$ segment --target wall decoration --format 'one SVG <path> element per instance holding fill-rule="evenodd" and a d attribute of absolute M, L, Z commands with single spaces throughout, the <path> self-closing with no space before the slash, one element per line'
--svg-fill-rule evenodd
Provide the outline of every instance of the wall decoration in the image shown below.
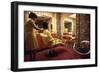
<path fill-rule="evenodd" d="M 87 6 L 77 5 L 53 4 L 45 3 L 25 2 L 16 2 L 16 1 L 11 3 L 11 70 L 14 71 L 23 71 L 38 70 L 57 69 L 68 68 L 87 67 L 97 66 L 97 7 L 95 6 Z"/>

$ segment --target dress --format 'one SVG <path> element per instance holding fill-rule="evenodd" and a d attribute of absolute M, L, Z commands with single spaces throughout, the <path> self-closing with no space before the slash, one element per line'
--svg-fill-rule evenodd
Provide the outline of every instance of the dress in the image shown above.
<path fill-rule="evenodd" d="M 31 19 L 25 23 L 24 28 L 24 48 L 29 51 L 30 50 L 34 49 L 35 47 L 33 46 L 37 44 L 35 43 L 34 42 L 34 38 L 36 29 L 37 30 L 41 30 L 41 29 L 37 27 L 34 20 Z"/>

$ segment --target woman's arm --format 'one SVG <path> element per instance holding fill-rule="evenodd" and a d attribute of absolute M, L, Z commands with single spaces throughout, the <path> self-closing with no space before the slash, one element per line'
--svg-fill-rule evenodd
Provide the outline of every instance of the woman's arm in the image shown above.
<path fill-rule="evenodd" d="M 39 31 L 44 30 L 40 28 L 34 23 L 36 22 L 32 21 L 31 22 L 32 27 L 36 29 L 37 30 L 41 30 Z"/>
<path fill-rule="evenodd" d="M 37 30 L 43 30 L 37 26 L 35 25 L 37 24 L 31 24 L 33 25 L 31 26 Z"/>

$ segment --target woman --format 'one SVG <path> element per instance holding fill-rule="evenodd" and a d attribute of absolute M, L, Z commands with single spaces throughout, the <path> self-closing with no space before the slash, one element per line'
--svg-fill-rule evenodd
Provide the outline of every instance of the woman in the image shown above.
<path fill-rule="evenodd" d="M 37 27 L 39 26 L 36 26 L 35 22 L 37 18 L 37 15 L 36 14 L 31 12 L 29 15 L 29 20 L 25 23 L 24 30 L 25 35 L 24 33 L 25 37 L 25 46 L 26 50 L 31 50 L 35 48 L 34 46 L 35 44 L 34 39 L 35 41 L 34 37 L 37 29 L 38 30 L 40 31 L 43 30 Z"/>

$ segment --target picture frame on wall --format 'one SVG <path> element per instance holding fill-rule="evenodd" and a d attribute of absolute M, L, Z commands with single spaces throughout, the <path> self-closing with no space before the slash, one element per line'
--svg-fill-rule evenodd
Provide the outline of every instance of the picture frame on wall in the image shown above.
<path fill-rule="evenodd" d="M 56 4 L 46 3 L 26 2 L 21 2 L 13 1 L 15 2 L 11 2 L 11 70 L 14 71 L 28 71 L 41 70 L 56 69 L 73 68 L 88 67 L 92 67 L 97 66 L 97 7 L 95 6 L 74 5 L 64 4 Z"/>

